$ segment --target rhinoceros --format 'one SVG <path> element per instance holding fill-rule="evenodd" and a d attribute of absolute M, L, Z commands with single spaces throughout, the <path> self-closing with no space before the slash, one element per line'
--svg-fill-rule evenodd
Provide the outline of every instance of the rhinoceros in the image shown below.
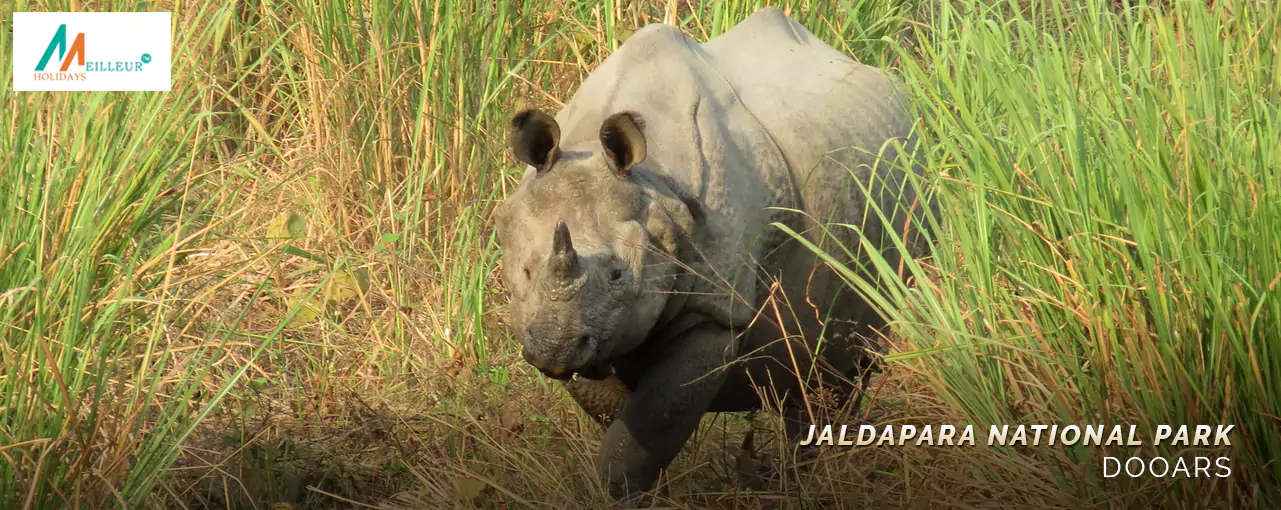
<path fill-rule="evenodd" d="M 906 252 L 921 253 L 921 212 L 934 206 L 911 184 L 921 167 L 899 157 L 919 146 L 903 90 L 882 70 L 859 63 L 831 47 L 776 8 L 763 8 L 715 39 L 699 44 L 671 25 L 651 24 L 639 30 L 590 73 L 556 117 L 532 108 L 512 115 L 506 140 L 515 158 L 526 165 L 522 180 L 496 211 L 495 229 L 501 250 L 501 277 L 510 294 L 508 326 L 529 364 L 562 383 L 576 403 L 605 428 L 595 468 L 612 496 L 621 499 L 649 491 L 707 413 L 762 409 L 768 394 L 788 412 L 789 433 L 794 434 L 807 396 L 824 389 L 843 398 L 856 398 L 872 363 L 864 339 L 886 323 L 815 251 L 778 226 L 784 226 L 854 268 L 874 251 L 894 265 Z"/>

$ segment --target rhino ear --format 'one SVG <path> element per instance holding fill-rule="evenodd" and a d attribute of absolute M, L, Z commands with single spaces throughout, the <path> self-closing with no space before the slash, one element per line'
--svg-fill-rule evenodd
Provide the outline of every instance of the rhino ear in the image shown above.
<path fill-rule="evenodd" d="M 508 143 L 517 159 L 522 162 L 534 167 L 540 172 L 545 172 L 553 165 L 561 153 L 558 147 L 560 136 L 560 129 L 554 118 L 540 110 L 530 109 L 519 112 L 510 120 L 510 129 L 508 137 Z"/>
<path fill-rule="evenodd" d="M 607 161 L 613 171 L 620 175 L 626 175 L 633 166 L 641 162 L 646 158 L 647 146 L 640 119 L 636 114 L 629 112 L 621 112 L 611 116 L 604 121 L 600 129 L 600 139 Z"/>

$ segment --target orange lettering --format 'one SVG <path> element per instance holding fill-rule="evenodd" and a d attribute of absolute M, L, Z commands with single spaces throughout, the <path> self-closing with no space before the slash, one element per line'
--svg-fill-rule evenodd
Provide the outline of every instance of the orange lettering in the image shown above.
<path fill-rule="evenodd" d="M 84 33 L 79 33 L 76 37 L 69 50 L 61 66 L 60 71 L 66 72 L 71 64 L 73 58 L 77 58 L 77 64 L 81 66 L 85 66 L 84 43 Z"/>

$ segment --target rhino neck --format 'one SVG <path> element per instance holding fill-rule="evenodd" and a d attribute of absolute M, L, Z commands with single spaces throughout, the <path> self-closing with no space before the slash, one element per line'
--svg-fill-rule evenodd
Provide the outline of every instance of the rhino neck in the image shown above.
<path fill-rule="evenodd" d="M 691 198 L 683 197 L 669 177 L 642 169 L 638 169 L 631 174 L 641 193 L 641 198 L 644 203 L 642 222 L 652 243 L 653 248 L 661 252 L 661 256 L 673 258 L 677 263 L 677 272 L 664 309 L 651 333 L 667 330 L 680 319 L 689 297 L 695 286 L 695 275 L 690 272 L 691 264 L 697 264 L 698 247 L 702 236 L 702 224 L 705 218 L 697 201 Z"/>

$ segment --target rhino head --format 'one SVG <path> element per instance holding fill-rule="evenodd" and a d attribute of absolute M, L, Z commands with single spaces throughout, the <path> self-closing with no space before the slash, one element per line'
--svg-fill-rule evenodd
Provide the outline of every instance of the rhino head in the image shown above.
<path fill-rule="evenodd" d="M 603 379 L 612 373 L 610 361 L 635 349 L 659 320 L 676 278 L 676 223 L 643 191 L 633 170 L 646 159 L 647 145 L 638 116 L 630 113 L 614 114 L 602 122 L 598 137 L 562 148 L 557 120 L 540 111 L 526 110 L 512 117 L 507 141 L 516 158 L 529 166 L 518 188 L 497 208 L 496 231 L 502 251 L 502 277 L 509 291 L 509 329 L 522 345 L 523 358 L 550 378 L 566 380 L 576 374 L 591 379 Z"/>

